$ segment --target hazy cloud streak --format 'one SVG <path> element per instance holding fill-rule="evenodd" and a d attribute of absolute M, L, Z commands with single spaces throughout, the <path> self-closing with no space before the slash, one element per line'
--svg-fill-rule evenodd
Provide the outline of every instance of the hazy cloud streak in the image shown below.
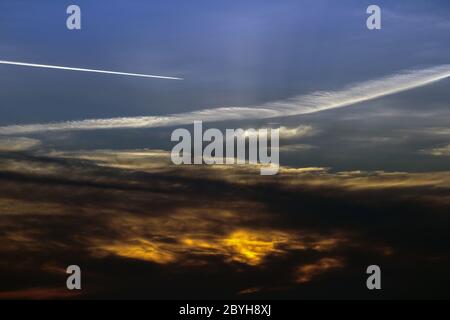
<path fill-rule="evenodd" d="M 252 107 L 227 107 L 206 109 L 190 112 L 161 116 L 130 117 L 103 119 L 94 119 L 54 123 L 6 126 L 0 128 L 0 134 L 6 135 L 13 134 L 34 133 L 52 131 L 86 130 L 128 128 L 145 128 L 182 125 L 189 124 L 196 120 L 207 122 L 229 120 L 252 119 L 260 119 L 307 114 L 348 106 L 423 86 L 450 77 L 450 64 L 419 70 L 412 70 L 374 80 L 365 81 L 359 84 L 348 86 L 340 91 L 318 91 L 310 94 L 297 96 L 289 99 L 271 102 Z"/>

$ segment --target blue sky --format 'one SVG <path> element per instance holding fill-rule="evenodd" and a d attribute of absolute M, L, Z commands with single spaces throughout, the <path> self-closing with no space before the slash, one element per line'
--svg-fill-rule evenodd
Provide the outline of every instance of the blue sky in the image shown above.
<path fill-rule="evenodd" d="M 82 31 L 70 31 L 65 28 L 66 8 L 71 3 L 62 1 L 3 1 L 0 5 L 0 59 L 183 77 L 185 81 L 166 81 L 8 66 L 0 65 L 0 126 L 105 118 L 161 115 L 221 107 L 250 107 L 320 91 L 336 90 L 410 69 L 414 70 L 447 64 L 450 51 L 449 30 L 450 5 L 445 1 L 377 1 L 382 10 L 382 30 L 371 31 L 366 28 L 366 8 L 372 1 L 240 1 L 77 1 L 82 11 Z M 290 164 L 298 162 L 343 168 L 398 169 L 405 166 L 404 157 L 412 157 L 422 163 L 424 155 L 420 151 L 447 146 L 441 135 L 425 139 L 419 132 L 432 128 L 448 126 L 448 80 L 393 96 L 363 103 L 351 108 L 311 115 L 276 119 L 281 125 L 314 125 L 316 135 L 296 142 L 315 146 L 300 154 L 288 154 L 281 158 Z M 66 133 L 67 139 L 61 140 L 60 135 L 44 134 L 37 138 L 50 141 L 43 146 L 58 148 L 169 148 L 169 129 L 154 130 L 117 130 Z M 428 157 L 426 163 L 435 170 L 447 168 L 445 157 Z M 398 141 L 393 145 L 383 143 L 369 146 L 352 138 L 358 135 L 376 141 Z M 231 124 L 235 126 L 262 126 L 268 122 L 250 119 Z M 395 152 L 392 157 L 380 159 L 372 156 L 388 151 Z M 354 158 L 358 147 L 368 156 Z M 227 121 L 216 126 L 231 126 Z M 398 139 L 407 135 L 408 140 Z"/>
<path fill-rule="evenodd" d="M 448 63 L 449 43 L 448 38 L 450 6 L 444 1 L 410 1 L 406 4 L 398 1 L 379 2 L 382 9 L 383 30 L 372 32 L 365 27 L 367 1 L 263 1 L 232 2 L 228 1 L 77 1 L 82 10 L 82 31 L 70 31 L 65 28 L 65 9 L 70 2 L 38 1 L 3 1 L 0 5 L 0 57 L 5 60 L 13 60 L 159 74 L 178 75 L 187 79 L 182 83 L 164 82 L 17 68 L 1 66 L 2 98 L 2 124 L 91 118 L 95 117 L 160 114 L 228 105 L 244 106 L 284 98 L 312 91 L 339 88 L 345 84 L 369 79 L 404 69 Z"/>

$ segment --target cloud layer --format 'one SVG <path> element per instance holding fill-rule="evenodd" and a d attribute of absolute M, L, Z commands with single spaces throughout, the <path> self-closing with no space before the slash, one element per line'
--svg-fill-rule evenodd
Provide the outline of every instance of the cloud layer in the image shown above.
<path fill-rule="evenodd" d="M 0 250 L 2 254 L 0 265 L 0 298 L 71 298 L 65 289 L 66 267 L 75 263 L 83 267 L 83 298 L 237 298 L 241 297 L 268 298 L 373 298 L 364 286 L 365 268 L 374 262 L 388 271 L 384 279 L 387 288 L 376 297 L 448 297 L 450 259 L 448 255 L 449 237 L 450 173 L 330 172 L 323 168 L 281 168 L 279 176 L 262 178 L 252 166 L 169 166 L 169 154 L 156 150 L 131 150 L 123 152 L 103 151 L 56 153 L 45 156 L 33 156 L 20 153 L 0 155 L 0 228 Z"/>

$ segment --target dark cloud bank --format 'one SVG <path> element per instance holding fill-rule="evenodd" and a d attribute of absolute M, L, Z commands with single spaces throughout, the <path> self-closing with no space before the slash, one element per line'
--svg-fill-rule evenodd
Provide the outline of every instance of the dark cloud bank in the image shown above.
<path fill-rule="evenodd" d="M 258 175 L 258 171 L 243 167 L 167 167 L 164 152 L 131 153 L 91 152 L 84 154 L 37 156 L 23 153 L 3 154 L 0 158 L 1 231 L 0 238 L 0 298 L 300 298 L 448 298 L 450 259 L 448 252 L 450 245 L 450 173 L 420 173 L 350 172 L 332 173 L 320 168 L 298 169 L 283 168 L 278 176 L 269 179 Z M 75 293 L 65 289 L 65 268 L 71 264 L 81 265 L 83 275 L 83 290 Z M 366 266 L 377 263 L 382 269 L 382 291 L 370 292 L 365 288 Z"/>

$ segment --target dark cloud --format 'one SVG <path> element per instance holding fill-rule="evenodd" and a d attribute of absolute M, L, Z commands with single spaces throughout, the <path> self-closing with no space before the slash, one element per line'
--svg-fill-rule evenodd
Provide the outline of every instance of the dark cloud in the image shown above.
<path fill-rule="evenodd" d="M 249 297 L 272 298 L 361 298 L 448 297 L 446 288 L 450 285 L 448 248 L 449 244 L 450 173 L 426 174 L 370 172 L 352 172 L 332 173 L 320 168 L 303 169 L 283 168 L 275 179 L 259 176 L 258 171 L 247 167 L 167 167 L 162 152 L 147 151 L 143 152 L 84 152 L 47 157 L 22 154 L 3 155 L 0 162 L 1 244 L 0 282 L 2 298 L 74 298 L 65 291 L 65 268 L 72 263 L 80 265 L 83 272 L 82 298 L 245 298 Z M 383 293 L 371 294 L 365 287 L 365 268 L 371 264 L 381 265 L 383 273 Z M 154 159 L 150 168 L 142 165 Z"/>

